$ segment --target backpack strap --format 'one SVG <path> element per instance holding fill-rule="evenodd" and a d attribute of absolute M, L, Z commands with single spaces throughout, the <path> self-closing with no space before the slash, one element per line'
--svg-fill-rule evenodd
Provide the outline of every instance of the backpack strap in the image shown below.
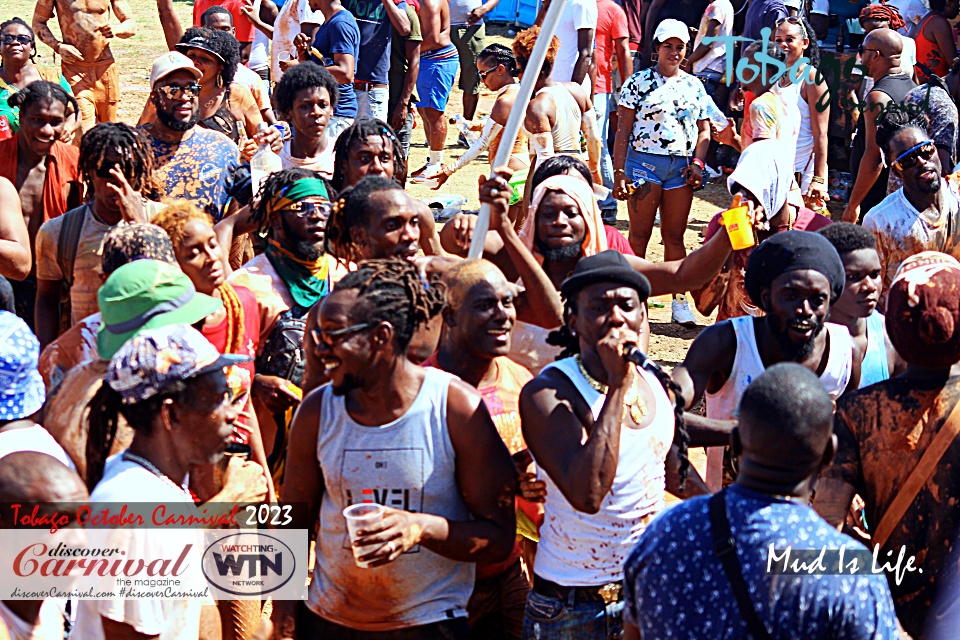
<path fill-rule="evenodd" d="M 724 572 L 736 598 L 739 613 L 746 623 L 750 634 L 754 640 L 772 640 L 772 637 L 758 615 L 749 594 L 736 551 L 736 543 L 732 536 L 726 509 L 726 490 L 720 490 L 709 499 L 709 515 L 715 556 L 721 561 Z"/>
<path fill-rule="evenodd" d="M 57 262 L 68 287 L 72 287 L 74 279 L 73 268 L 78 248 L 79 240 L 89 203 L 62 214 L 63 220 L 58 238 L 57 253 Z"/>
<path fill-rule="evenodd" d="M 877 547 L 882 547 L 904 516 L 919 492 L 932 476 L 944 454 L 954 441 L 960 430 L 960 401 L 954 407 L 922 456 L 881 518 L 872 537 L 872 543 Z"/>

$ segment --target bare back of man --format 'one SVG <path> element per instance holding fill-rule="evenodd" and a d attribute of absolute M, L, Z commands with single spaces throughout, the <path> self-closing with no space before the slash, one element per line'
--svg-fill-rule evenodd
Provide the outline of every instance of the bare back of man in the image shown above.
<path fill-rule="evenodd" d="M 450 30 L 449 0 L 422 0 L 419 15 L 423 40 L 421 46 L 421 53 L 442 49 L 451 45 Z"/>

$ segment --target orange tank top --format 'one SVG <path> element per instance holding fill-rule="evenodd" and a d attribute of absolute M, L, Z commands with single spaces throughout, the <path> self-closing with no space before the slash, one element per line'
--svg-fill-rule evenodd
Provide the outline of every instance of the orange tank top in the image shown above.
<path fill-rule="evenodd" d="M 923 22 L 919 28 L 915 39 L 917 59 L 918 63 L 922 64 L 929 68 L 934 74 L 942 78 L 949 73 L 949 65 L 943 54 L 939 50 L 936 41 L 930 39 L 924 34 L 925 28 L 934 14 L 930 14 Z M 917 72 L 918 79 L 922 82 L 926 82 L 928 77 L 919 66 Z"/>

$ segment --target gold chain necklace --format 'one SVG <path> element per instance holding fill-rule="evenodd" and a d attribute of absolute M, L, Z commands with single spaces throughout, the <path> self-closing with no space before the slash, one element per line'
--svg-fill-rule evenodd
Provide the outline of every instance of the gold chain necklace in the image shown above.
<path fill-rule="evenodd" d="M 640 393 L 640 376 L 635 370 L 631 370 L 631 374 L 633 378 L 632 384 L 625 394 L 624 399 L 624 404 L 636 426 L 639 427 L 643 419 L 648 413 L 648 408 Z M 601 394 L 606 396 L 609 387 L 601 383 L 590 375 L 583 364 L 582 357 L 578 354 L 574 357 L 581 375 L 583 375 L 589 386 Z"/>

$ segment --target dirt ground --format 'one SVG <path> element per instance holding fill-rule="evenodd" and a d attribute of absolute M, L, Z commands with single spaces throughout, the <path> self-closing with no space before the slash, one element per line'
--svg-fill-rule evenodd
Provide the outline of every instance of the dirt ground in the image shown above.
<path fill-rule="evenodd" d="M 133 125 L 138 119 L 148 94 L 150 69 L 153 59 L 165 51 L 165 44 L 155 5 L 148 0 L 134 0 L 129 3 L 139 27 L 137 36 L 127 40 L 117 40 L 111 45 L 119 66 L 122 94 L 119 110 L 120 119 Z M 687 349 L 700 330 L 712 321 L 698 316 L 699 328 L 684 328 L 670 323 L 669 299 L 654 300 L 651 309 L 651 355 L 670 369 L 682 360 Z M 688 251 L 700 246 L 702 230 L 711 216 L 728 205 L 730 198 L 721 180 L 696 193 L 685 238 Z M 477 188 L 478 176 L 488 168 L 488 160 L 485 154 L 450 178 L 439 193 L 464 195 L 468 198 L 466 209 L 478 209 Z M 18 15 L 30 24 L 35 3 L 29 0 L 0 0 L 0 14 L 3 20 Z M 410 166 L 416 168 L 425 164 L 428 154 L 422 126 L 419 122 L 413 133 Z M 449 125 L 445 161 L 452 162 L 466 150 L 456 146 L 457 130 L 454 125 Z M 509 46 L 512 39 L 507 27 L 487 25 L 488 42 L 500 42 Z M 447 116 L 462 112 L 462 95 L 456 85 L 448 103 Z M 655 229 L 647 258 L 655 261 L 663 259 L 659 231 Z M 192 14 L 192 1 L 176 0 L 176 7 L 184 25 L 189 26 Z M 37 65 L 51 65 L 55 63 L 52 51 L 43 44 L 38 44 Z M 479 104 L 478 117 L 488 114 L 494 100 L 494 94 L 484 89 Z M 423 185 L 410 184 L 407 191 L 417 198 L 428 198 L 435 194 Z M 625 204 L 621 202 L 617 226 L 625 235 L 628 225 Z M 51 23 L 54 34 L 60 35 L 54 19 Z"/>

